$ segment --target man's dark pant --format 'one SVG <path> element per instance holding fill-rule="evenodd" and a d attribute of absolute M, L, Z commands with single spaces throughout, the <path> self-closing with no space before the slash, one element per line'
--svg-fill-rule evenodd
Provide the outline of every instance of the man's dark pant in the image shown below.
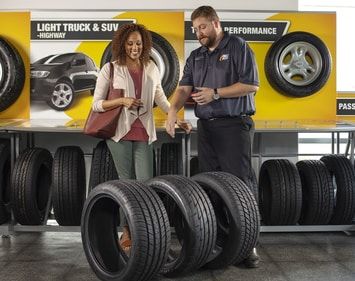
<path fill-rule="evenodd" d="M 254 134 L 254 123 L 250 116 L 240 116 L 242 117 L 228 118 L 220 118 L 209 120 L 200 119 L 197 124 L 198 136 L 198 148 L 199 168 L 201 172 L 214 171 L 221 171 L 228 172 L 237 176 L 246 183 L 250 182 L 252 177 L 251 168 L 252 139 Z"/>

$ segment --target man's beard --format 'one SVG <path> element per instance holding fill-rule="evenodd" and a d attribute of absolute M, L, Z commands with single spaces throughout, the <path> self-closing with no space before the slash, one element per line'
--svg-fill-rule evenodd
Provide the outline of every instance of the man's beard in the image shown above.
<path fill-rule="evenodd" d="M 213 46 L 216 40 L 216 36 L 205 36 L 199 39 L 200 44 L 208 48 Z M 202 39 L 205 39 L 205 43 L 202 42 Z"/>

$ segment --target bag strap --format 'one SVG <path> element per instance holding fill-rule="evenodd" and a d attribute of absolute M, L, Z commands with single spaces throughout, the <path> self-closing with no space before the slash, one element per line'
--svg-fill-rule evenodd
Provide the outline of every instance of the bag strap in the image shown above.
<path fill-rule="evenodd" d="M 114 71 L 113 64 L 114 63 L 110 62 L 110 90 L 114 89 L 113 88 L 113 83 Z"/>

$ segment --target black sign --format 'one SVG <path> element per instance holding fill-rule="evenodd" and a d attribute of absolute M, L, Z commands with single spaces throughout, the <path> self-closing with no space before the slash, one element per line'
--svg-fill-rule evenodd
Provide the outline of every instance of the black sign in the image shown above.
<path fill-rule="evenodd" d="M 230 34 L 233 34 L 243 38 L 244 40 L 248 41 L 271 42 L 275 41 L 279 38 L 286 33 L 289 25 L 289 21 L 221 21 L 222 29 Z M 195 33 L 193 29 L 191 21 L 185 21 L 185 40 L 197 40 Z"/>
<path fill-rule="evenodd" d="M 355 115 L 355 98 L 337 98 L 337 108 L 336 115 L 345 116 Z"/>
<path fill-rule="evenodd" d="M 31 40 L 77 40 L 81 41 L 86 40 L 112 40 L 113 34 L 122 24 L 135 22 L 135 20 L 122 20 L 118 19 L 116 20 L 35 20 L 31 21 Z"/>

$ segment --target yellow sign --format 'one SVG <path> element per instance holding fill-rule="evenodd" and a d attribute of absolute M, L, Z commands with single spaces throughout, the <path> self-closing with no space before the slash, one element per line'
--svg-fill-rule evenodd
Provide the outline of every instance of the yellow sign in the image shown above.
<path fill-rule="evenodd" d="M 280 93 L 271 86 L 266 77 L 264 69 L 265 58 L 271 45 L 270 43 L 249 43 L 255 54 L 258 64 L 260 79 L 260 88 L 256 95 L 256 111 L 255 120 L 335 120 L 336 110 L 336 15 L 333 13 L 280 13 L 268 18 L 271 20 L 277 20 L 290 21 L 290 27 L 287 33 L 298 31 L 302 31 L 310 33 L 321 39 L 327 47 L 331 55 L 331 73 L 326 83 L 318 92 L 306 97 L 296 97 L 286 96 Z"/>

